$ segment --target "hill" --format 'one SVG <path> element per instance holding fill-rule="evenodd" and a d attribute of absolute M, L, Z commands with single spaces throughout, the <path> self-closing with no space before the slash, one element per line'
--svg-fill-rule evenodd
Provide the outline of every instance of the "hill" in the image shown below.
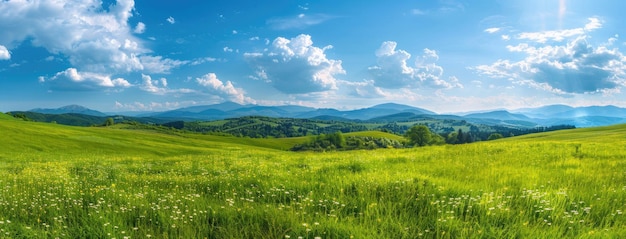
<path fill-rule="evenodd" d="M 39 108 L 30 110 L 30 112 L 33 112 L 45 114 L 79 114 L 102 117 L 107 116 L 107 114 L 94 110 L 78 105 L 69 105 L 67 106 L 66 106 L 54 109 L 45 109 Z"/>
<path fill-rule="evenodd" d="M 250 116 L 278 117 L 301 118 L 336 117 L 352 120 L 365 120 L 376 117 L 404 112 L 410 112 L 418 114 L 437 114 L 431 111 L 411 106 L 391 103 L 376 105 L 371 107 L 354 110 L 348 110 L 344 111 L 333 109 L 317 109 L 308 107 L 293 105 L 271 106 L 249 105 L 242 105 L 231 102 L 226 102 L 218 104 L 188 107 L 174 110 L 143 115 L 157 118 L 178 119 L 182 119 L 187 121 L 202 120 L 217 120 L 231 118 Z"/>
<path fill-rule="evenodd" d="M 109 118 L 113 118 L 115 122 L 119 123 L 122 122 L 137 122 L 147 124 L 162 124 L 169 121 L 165 119 L 160 119 L 144 117 L 133 117 L 116 115 L 114 116 L 97 116 L 84 114 L 74 113 L 47 114 L 28 111 L 23 112 L 19 111 L 14 111 L 9 113 L 13 115 L 19 115 L 27 118 L 34 121 L 51 123 L 52 122 L 65 125 L 76 126 L 88 126 L 101 125 Z"/>
<path fill-rule="evenodd" d="M 280 139 L 253 139 L 183 133 L 174 130 L 164 131 L 125 128 L 133 125 L 117 125 L 113 127 L 77 127 L 17 120 L 0 116 L 0 161 L 0 221 L 0 228 L 8 238 L 46 238 L 51 237 L 86 238 L 199 238 L 351 238 L 435 238 L 621 238 L 626 232 L 624 173 L 626 154 L 626 125 L 558 131 L 477 143 L 388 150 L 361 150 L 345 152 L 290 152 L 273 149 L 267 145 L 289 143 Z"/>

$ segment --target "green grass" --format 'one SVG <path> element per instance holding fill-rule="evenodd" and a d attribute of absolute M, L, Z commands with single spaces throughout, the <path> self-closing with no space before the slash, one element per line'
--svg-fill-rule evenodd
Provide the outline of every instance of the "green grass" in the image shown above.
<path fill-rule="evenodd" d="M 391 149 L 318 153 L 278 151 L 294 141 L 248 139 L 188 134 L 172 134 L 114 128 L 86 128 L 10 120 L 6 116 L 0 118 L 0 238 L 299 238 L 625 238 L 626 232 L 626 126 L 580 129 L 525 136 L 465 145 L 452 145 L 396 150 Z"/>

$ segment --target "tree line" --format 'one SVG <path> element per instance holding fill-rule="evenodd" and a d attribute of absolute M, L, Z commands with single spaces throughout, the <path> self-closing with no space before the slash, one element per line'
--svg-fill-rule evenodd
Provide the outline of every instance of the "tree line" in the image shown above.
<path fill-rule="evenodd" d="M 402 142 L 382 137 L 364 137 L 354 136 L 344 137 L 342 133 L 338 131 L 331 134 L 321 134 L 314 137 L 307 143 L 295 145 L 291 150 L 296 151 L 301 151 L 310 150 L 315 151 L 344 150 L 365 149 L 388 148 L 397 148 L 420 147 L 432 145 L 457 144 L 462 144 L 482 141 L 477 135 L 470 132 L 464 132 L 460 129 L 448 134 L 438 134 L 433 132 L 425 125 L 417 125 L 411 127 L 405 132 L 404 136 L 406 140 Z M 542 132 L 560 129 L 568 129 L 573 127 L 567 126 L 554 126 L 552 127 L 544 127 L 536 129 L 534 132 Z M 506 137 L 500 133 L 494 132 L 486 136 L 486 140 L 496 140 Z M 510 132 L 509 137 L 514 135 Z"/>

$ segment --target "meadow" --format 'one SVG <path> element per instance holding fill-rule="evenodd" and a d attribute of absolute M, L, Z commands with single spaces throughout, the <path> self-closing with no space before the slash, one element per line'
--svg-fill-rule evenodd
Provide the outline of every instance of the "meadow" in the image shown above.
<path fill-rule="evenodd" d="M 626 125 L 558 131 L 469 144 L 436 146 L 406 149 L 389 149 L 329 152 L 291 152 L 282 150 L 304 139 L 244 139 L 231 137 L 125 129 L 120 127 L 76 127 L 21 121 L 0 113 L 0 238 L 626 238 Z"/>

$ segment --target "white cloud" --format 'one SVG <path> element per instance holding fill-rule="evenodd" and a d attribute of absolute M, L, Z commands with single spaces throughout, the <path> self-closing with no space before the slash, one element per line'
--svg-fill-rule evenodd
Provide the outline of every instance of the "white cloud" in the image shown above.
<path fill-rule="evenodd" d="M 417 58 L 414 67 L 408 65 L 407 61 L 411 58 L 411 54 L 403 50 L 396 50 L 397 43 L 392 41 L 387 41 L 382 43 L 381 47 L 376 51 L 377 61 L 377 65 L 368 68 L 376 86 L 391 89 L 396 89 L 408 87 L 413 87 L 426 86 L 434 88 L 453 88 L 457 87 L 462 88 L 462 86 L 455 77 L 450 77 L 447 81 L 442 79 L 443 73 L 443 68 L 435 63 L 439 59 L 436 51 L 426 48 L 423 55 Z"/>
<path fill-rule="evenodd" d="M 232 48 L 228 47 L 224 47 L 223 50 L 225 52 L 233 52 L 234 50 Z"/>
<path fill-rule="evenodd" d="M 260 40 L 261 39 L 257 36 L 253 36 L 255 37 L 250 37 L 249 40 L 254 41 Z"/>
<path fill-rule="evenodd" d="M 132 86 L 129 82 L 122 78 L 118 78 L 112 79 L 110 75 L 101 74 L 90 72 L 80 72 L 74 68 L 69 68 L 66 70 L 58 73 L 51 78 L 39 77 L 39 82 L 47 84 L 53 89 L 64 90 L 76 90 L 80 91 L 87 90 L 97 90 L 103 88 L 127 88 Z"/>
<path fill-rule="evenodd" d="M 175 19 L 171 16 L 167 18 L 166 21 L 170 23 L 170 24 L 174 24 L 176 22 Z"/>
<path fill-rule="evenodd" d="M 602 25 L 601 21 L 597 18 L 588 18 L 589 22 L 589 23 L 586 24 L 584 28 L 585 31 L 590 31 L 601 28 L 602 26 Z"/>
<path fill-rule="evenodd" d="M 554 45 L 545 44 L 538 46 L 523 43 L 513 46 L 506 46 L 509 51 L 522 53 L 527 56 L 521 61 L 499 60 L 490 65 L 482 65 L 472 68 L 481 74 L 493 78 L 508 79 L 517 84 L 530 86 L 530 87 L 562 95 L 604 92 L 613 92 L 626 84 L 626 56 L 617 49 L 609 49 L 604 46 L 593 47 L 587 40 L 588 36 L 584 35 L 567 40 L 564 44 Z"/>
<path fill-rule="evenodd" d="M 214 62 L 219 60 L 219 59 L 211 57 L 206 57 L 202 58 L 195 59 L 189 63 L 192 65 L 199 65 L 208 62 Z"/>
<path fill-rule="evenodd" d="M 142 85 L 139 87 L 143 90 L 152 93 L 161 95 L 166 93 L 167 92 L 166 85 L 167 87 L 167 82 L 165 78 L 162 78 L 162 81 L 166 83 L 164 85 L 163 83 L 163 88 L 159 87 L 158 88 L 159 81 L 153 81 L 151 77 L 152 76 L 142 74 Z"/>
<path fill-rule="evenodd" d="M 523 40 L 529 40 L 540 43 L 545 43 L 549 41 L 553 41 L 560 42 L 564 40 L 569 38 L 583 35 L 587 32 L 600 28 L 602 25 L 599 19 L 595 18 L 588 18 L 589 22 L 583 27 L 570 29 L 558 30 L 547 31 L 535 32 L 524 32 L 519 34 L 516 38 Z"/>
<path fill-rule="evenodd" d="M 276 18 L 268 20 L 267 23 L 271 28 L 278 30 L 298 29 L 302 29 L 306 28 L 310 26 L 317 25 L 332 19 L 336 17 L 324 14 L 316 14 L 308 15 L 304 14 L 300 14 L 292 17 L 284 18 Z"/>
<path fill-rule="evenodd" d="M 0 60 L 9 60 L 11 58 L 11 54 L 10 53 L 6 47 L 2 45 L 0 45 Z"/>
<path fill-rule="evenodd" d="M 491 28 L 488 28 L 483 31 L 491 34 L 492 34 L 497 32 L 501 30 L 500 28 L 495 27 Z"/>
<path fill-rule="evenodd" d="M 177 94 L 181 94 L 198 93 L 195 90 L 182 88 L 178 89 L 171 89 L 167 88 L 168 86 L 168 82 L 166 78 L 160 78 L 159 80 L 155 80 L 149 75 L 142 74 L 142 84 L 138 86 L 142 90 L 153 94 L 160 95 L 170 94 L 173 93 Z"/>
<path fill-rule="evenodd" d="M 26 41 L 37 47 L 42 47 L 52 54 L 66 57 L 72 66 L 82 72 L 91 72 L 102 74 L 124 73 L 157 69 L 153 72 L 164 72 L 160 69 L 173 67 L 173 60 L 148 55 L 152 51 L 144 46 L 141 40 L 133 36 L 133 30 L 128 24 L 128 20 L 132 15 L 134 4 L 134 0 L 119 0 L 107 9 L 103 8 L 101 1 L 85 0 L 76 0 L 69 3 L 62 1 L 4 1 L 0 6 L 0 44 L 17 47 Z M 146 66 L 144 60 L 149 60 L 150 67 Z M 134 30 L 141 30 L 141 23 Z"/>
<path fill-rule="evenodd" d="M 310 36 L 303 34 L 291 39 L 280 37 L 276 38 L 267 52 L 261 53 L 245 53 L 244 56 L 257 71 L 257 77 L 270 83 L 277 89 L 285 93 L 292 94 L 299 94 L 336 89 L 337 79 L 334 77 L 339 74 L 345 74 L 341 61 L 326 58 L 325 50 L 332 48 L 332 46 L 328 46 L 321 48 L 314 46 Z"/>
<path fill-rule="evenodd" d="M 189 61 L 185 61 L 175 60 L 167 58 L 164 58 L 160 56 L 150 56 L 146 55 L 144 56 L 140 56 L 139 59 L 141 63 L 141 70 L 151 73 L 169 73 L 173 69 L 186 64 L 190 63 Z"/>
<path fill-rule="evenodd" d="M 214 94 L 231 101 L 239 103 L 255 103 L 251 98 L 245 96 L 245 92 L 239 88 L 235 88 L 231 81 L 228 81 L 225 83 L 218 79 L 215 73 L 209 73 L 199 78 L 195 78 L 198 84 L 207 88 L 210 94 Z"/>
<path fill-rule="evenodd" d="M 138 34 L 142 34 L 145 33 L 146 27 L 146 25 L 142 22 L 138 22 L 134 30 L 134 33 Z"/>

